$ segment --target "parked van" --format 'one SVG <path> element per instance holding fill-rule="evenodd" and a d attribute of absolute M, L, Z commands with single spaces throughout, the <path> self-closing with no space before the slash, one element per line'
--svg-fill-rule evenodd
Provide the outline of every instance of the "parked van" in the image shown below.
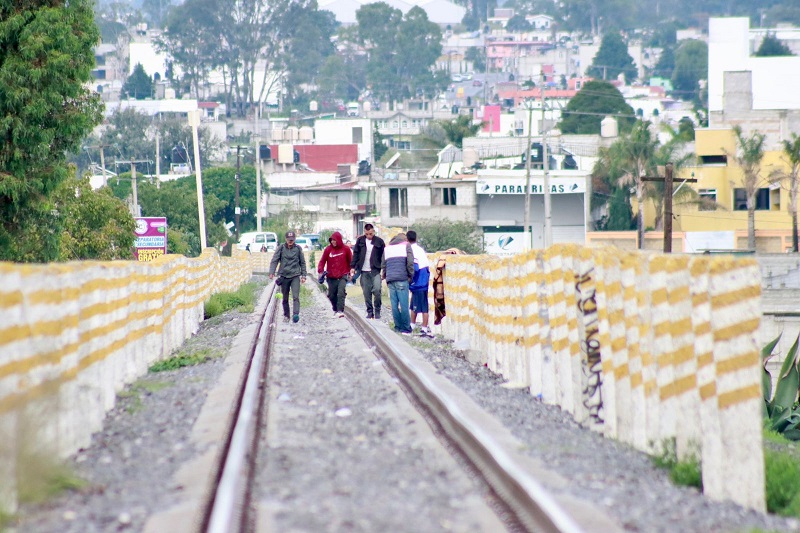
<path fill-rule="evenodd" d="M 273 232 L 246 232 L 241 235 L 236 247 L 243 251 L 247 248 L 247 244 L 250 244 L 250 252 L 261 252 L 262 246 L 266 246 L 268 252 L 273 252 L 277 248 L 278 242 L 277 234 Z"/>
<path fill-rule="evenodd" d="M 358 117 L 360 113 L 359 112 L 359 103 L 357 102 L 349 102 L 347 105 L 347 116 L 350 117 Z"/>

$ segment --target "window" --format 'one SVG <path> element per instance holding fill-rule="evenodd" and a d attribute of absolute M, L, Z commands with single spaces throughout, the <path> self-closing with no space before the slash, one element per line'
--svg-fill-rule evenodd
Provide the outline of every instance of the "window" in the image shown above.
<path fill-rule="evenodd" d="M 352 130 L 352 143 L 355 144 L 359 144 L 363 142 L 362 139 L 362 128 L 360 127 L 353 127 Z"/>
<path fill-rule="evenodd" d="M 456 205 L 456 188 L 431 188 L 432 205 Z"/>
<path fill-rule="evenodd" d="M 770 192 L 768 188 L 761 188 L 757 190 L 755 200 L 755 210 L 769 210 Z M 746 190 L 743 188 L 734 188 L 734 204 L 733 206 L 734 210 L 747 210 L 747 201 Z"/>
<path fill-rule="evenodd" d="M 389 188 L 390 217 L 407 217 L 408 215 L 407 188 Z"/>
<path fill-rule="evenodd" d="M 700 161 L 702 165 L 723 165 L 727 164 L 727 155 L 707 155 L 705 156 L 700 156 Z"/>
<path fill-rule="evenodd" d="M 717 193 L 716 189 L 701 189 L 697 192 L 702 202 L 699 205 L 699 211 L 710 211 L 715 210 L 715 206 L 717 201 Z"/>

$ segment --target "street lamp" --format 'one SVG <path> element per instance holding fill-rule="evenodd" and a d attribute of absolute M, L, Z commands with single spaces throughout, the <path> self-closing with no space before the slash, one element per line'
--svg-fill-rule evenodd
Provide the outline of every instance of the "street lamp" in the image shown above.
<path fill-rule="evenodd" d="M 200 122 L 200 110 L 196 109 L 188 112 L 188 122 L 192 130 L 194 149 L 196 184 L 198 204 L 199 229 L 200 231 L 201 251 L 207 247 L 204 205 L 203 199 L 202 182 L 200 162 L 199 141 L 198 130 Z"/>

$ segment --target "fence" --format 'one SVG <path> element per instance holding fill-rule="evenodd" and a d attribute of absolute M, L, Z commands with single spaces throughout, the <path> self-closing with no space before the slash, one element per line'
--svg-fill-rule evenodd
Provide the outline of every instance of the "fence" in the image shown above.
<path fill-rule="evenodd" d="M 618 439 L 648 453 L 659 453 L 673 441 L 680 459 L 694 456 L 701 460 L 704 492 L 713 499 L 729 499 L 747 507 L 765 511 L 762 433 L 761 370 L 757 334 L 760 318 L 760 272 L 755 259 L 708 256 L 683 256 L 627 252 L 612 248 L 586 248 L 575 245 L 557 245 L 545 250 L 528 252 L 513 257 L 471 256 L 448 256 L 446 277 L 447 317 L 441 325 L 442 333 L 484 355 L 487 366 L 513 383 L 529 387 L 532 394 L 571 413 L 577 421 L 610 438 Z"/>
<path fill-rule="evenodd" d="M 92 433 L 100 429 L 106 412 L 114 406 L 117 391 L 144 373 L 151 364 L 167 355 L 195 332 L 203 318 L 203 304 L 213 293 L 233 291 L 250 278 L 253 269 L 252 260 L 239 254 L 231 258 L 221 258 L 214 249 L 207 249 L 197 258 L 169 255 L 152 262 L 78 262 L 63 264 L 27 265 L 0 263 L 0 314 L 3 318 L 0 328 L 0 508 L 13 512 L 17 502 L 17 481 L 25 474 L 26 463 L 48 455 L 66 456 L 89 443 Z"/>

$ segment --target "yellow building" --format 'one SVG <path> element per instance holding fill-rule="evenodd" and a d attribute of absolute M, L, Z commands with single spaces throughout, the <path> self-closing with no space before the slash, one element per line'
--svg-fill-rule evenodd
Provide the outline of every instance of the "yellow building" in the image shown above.
<path fill-rule="evenodd" d="M 679 232 L 737 231 L 737 248 L 746 248 L 747 213 L 743 173 L 735 161 L 736 147 L 736 135 L 732 129 L 708 129 L 696 129 L 695 151 L 696 155 L 695 165 L 684 168 L 676 175 L 675 188 L 679 186 L 682 178 L 695 178 L 698 182 L 690 184 L 700 195 L 717 203 L 716 209 L 677 202 L 673 207 L 673 231 Z M 790 244 L 792 223 L 789 211 L 789 187 L 787 179 L 771 185 L 769 176 L 777 170 L 789 171 L 788 159 L 783 151 L 765 151 L 761 166 L 758 185 L 759 190 L 756 201 L 755 224 L 757 236 L 766 237 L 768 233 L 777 235 L 788 232 L 788 241 Z M 786 251 L 769 246 L 763 250 L 759 238 L 758 251 L 781 252 Z M 645 225 L 652 227 L 654 219 L 650 218 Z M 738 238 L 739 231 L 744 231 L 745 239 Z"/>

